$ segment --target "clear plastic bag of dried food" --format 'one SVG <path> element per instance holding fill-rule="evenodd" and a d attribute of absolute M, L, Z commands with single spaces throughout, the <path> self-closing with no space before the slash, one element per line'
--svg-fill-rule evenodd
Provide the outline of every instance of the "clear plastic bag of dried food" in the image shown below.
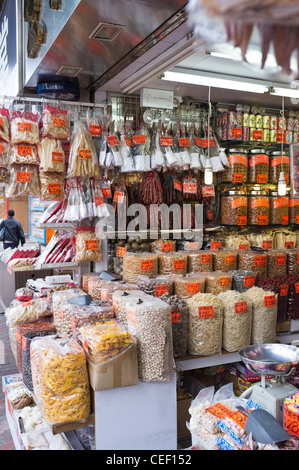
<path fill-rule="evenodd" d="M 15 298 L 20 301 L 25 302 L 27 302 L 33 299 L 33 295 L 34 295 L 33 291 L 29 288 L 27 287 L 23 287 L 25 288 L 20 288 L 16 290 L 15 294 Z"/>
<path fill-rule="evenodd" d="M 252 302 L 252 327 L 251 344 L 264 343 L 272 343 L 276 341 L 277 308 L 278 304 L 277 294 L 274 294 L 273 291 L 256 286 L 254 286 L 243 294 Z"/>
<path fill-rule="evenodd" d="M 95 232 L 95 227 L 78 227 L 76 235 L 76 251 L 75 262 L 88 261 L 98 262 L 102 262 L 102 242 L 99 236 Z"/>
<path fill-rule="evenodd" d="M 187 274 L 187 253 L 182 251 L 182 252 L 159 253 L 159 274 Z"/>
<path fill-rule="evenodd" d="M 2 140 L 6 142 L 10 142 L 10 114 L 8 109 L 4 108 L 0 108 L 0 141 Z"/>
<path fill-rule="evenodd" d="M 236 270 L 238 271 L 233 271 L 229 273 L 232 275 L 232 289 L 240 293 L 244 292 L 250 288 L 255 285 L 255 273 L 252 271 L 240 270 Z"/>
<path fill-rule="evenodd" d="M 228 272 L 229 271 L 238 269 L 238 255 L 237 251 L 220 249 L 218 250 L 213 251 L 213 263 L 214 269 L 215 271 L 219 271 Z"/>
<path fill-rule="evenodd" d="M 212 254 L 210 251 L 204 250 L 200 250 L 198 251 L 194 251 L 188 252 L 187 261 L 187 268 L 188 272 L 208 272 L 213 270 L 213 261 Z"/>
<path fill-rule="evenodd" d="M 151 243 L 151 251 L 155 253 L 163 253 L 176 251 L 176 240 L 159 239 L 152 242 Z"/>
<path fill-rule="evenodd" d="M 74 340 L 69 340 L 55 336 L 48 336 L 34 340 L 39 356 L 40 392 L 41 404 L 44 417 L 49 424 L 55 424 L 79 421 L 82 422 L 86 421 L 90 413 L 90 392 L 88 374 L 85 355 L 81 346 Z"/>
<path fill-rule="evenodd" d="M 88 128 L 90 133 L 93 138 L 101 138 L 102 136 L 103 122 L 103 111 L 96 108 L 92 109 L 88 109 L 87 114 L 87 122 Z"/>
<path fill-rule="evenodd" d="M 172 332 L 171 315 L 171 307 L 160 299 L 152 297 L 150 300 L 139 299 L 131 300 L 126 303 L 126 307 L 128 326 L 128 330 L 137 341 L 138 373 L 140 380 L 145 382 L 160 381 L 169 381 L 174 373 Z"/>
<path fill-rule="evenodd" d="M 42 139 L 38 146 L 38 153 L 40 161 L 40 171 L 51 172 L 64 173 L 65 169 L 65 153 L 62 144 L 60 140 L 46 137 Z"/>
<path fill-rule="evenodd" d="M 136 289 L 138 287 L 134 284 L 131 284 L 124 281 L 104 281 L 100 289 L 101 289 L 101 296 L 100 300 L 112 304 L 112 298 L 113 292 L 118 291 L 116 290 L 123 291 L 128 291 Z"/>
<path fill-rule="evenodd" d="M 136 288 L 135 290 L 123 291 L 116 290 L 112 294 L 112 306 L 115 317 L 117 321 L 127 326 L 127 317 L 126 306 L 127 302 L 133 300 L 137 301 L 140 299 L 146 299 L 149 295 L 142 291 Z"/>
<path fill-rule="evenodd" d="M 153 277 L 149 276 L 139 275 L 137 281 L 137 287 L 142 291 L 148 294 L 156 297 L 160 297 L 165 294 L 173 295 L 173 277 L 169 275 L 161 275 Z"/>
<path fill-rule="evenodd" d="M 154 253 L 146 253 L 148 252 L 141 253 L 127 252 L 123 258 L 123 280 L 133 284 L 137 282 L 138 275 L 155 276 L 159 275 L 159 255 Z"/>
<path fill-rule="evenodd" d="M 195 272 L 193 273 L 189 273 L 185 275 L 174 275 L 174 294 L 183 299 L 189 298 L 196 294 L 205 292 L 205 275 Z"/>
<path fill-rule="evenodd" d="M 173 351 L 174 357 L 182 357 L 186 355 L 188 346 L 188 327 L 189 309 L 187 303 L 177 295 L 172 295 L 164 294 L 161 298 L 162 301 L 165 302 L 171 306 L 172 337 L 173 341 Z"/>
<path fill-rule="evenodd" d="M 232 277 L 230 273 L 225 273 L 221 271 L 212 271 L 214 272 L 207 273 L 205 277 L 205 287 L 206 293 L 215 294 L 213 295 L 218 295 L 222 292 L 224 292 L 232 289 Z"/>
<path fill-rule="evenodd" d="M 16 303 L 8 307 L 5 312 L 6 324 L 10 327 L 14 327 L 19 324 L 27 322 L 33 322 L 38 320 L 51 314 L 48 303 L 43 299 L 34 299 L 27 302 L 22 302 L 16 301 Z"/>
<path fill-rule="evenodd" d="M 40 186 L 41 188 L 40 193 L 40 197 L 41 201 L 47 200 L 51 200 L 60 201 L 64 199 L 64 185 L 65 181 L 63 173 L 44 172 L 40 174 Z"/>
<path fill-rule="evenodd" d="M 85 125 L 81 120 L 77 120 L 74 125 L 74 129 L 71 142 L 69 159 L 68 174 L 69 177 L 91 177 L 100 178 L 100 170 L 98 158 L 94 143 L 92 138 Z"/>
<path fill-rule="evenodd" d="M 267 254 L 267 258 L 268 274 L 272 277 L 283 274 L 286 274 L 287 270 L 287 250 L 283 249 L 281 250 L 269 250 Z"/>
<path fill-rule="evenodd" d="M 10 144 L 0 140 L 0 166 L 6 167 L 10 164 L 11 146 Z"/>
<path fill-rule="evenodd" d="M 290 275 L 291 274 L 299 275 L 299 250 L 297 249 L 289 249 L 287 252 L 287 271 Z"/>
<path fill-rule="evenodd" d="M 81 306 L 73 304 L 69 304 L 71 312 L 71 324 L 73 332 L 73 336 L 78 340 L 80 334 L 79 329 L 84 326 L 89 325 L 108 320 L 112 320 L 114 318 L 114 314 L 112 305 L 102 306 L 95 302 L 91 302 L 90 304 L 85 306 Z"/>
<path fill-rule="evenodd" d="M 33 145 L 25 143 L 19 143 L 21 144 L 16 144 L 11 146 L 10 164 L 14 164 L 39 165 L 39 160 L 36 145 Z"/>
<path fill-rule="evenodd" d="M 70 136 L 70 121 L 68 117 L 68 111 L 54 107 L 53 106 L 45 105 L 43 109 L 42 123 L 43 127 L 43 137 L 51 137 L 55 139 L 69 140 Z"/>
<path fill-rule="evenodd" d="M 39 197 L 40 193 L 40 189 L 39 174 L 38 167 L 34 165 L 12 165 L 10 172 L 10 179 L 9 183 L 6 188 L 6 198 L 12 198 L 20 196 L 34 196 Z"/>
<path fill-rule="evenodd" d="M 39 115 L 35 113 L 12 111 L 10 115 L 11 144 L 18 144 L 25 143 L 33 145 L 39 143 Z"/>
<path fill-rule="evenodd" d="M 74 287 L 74 288 L 64 290 L 60 290 L 53 292 L 52 297 L 52 309 L 55 327 L 56 326 L 60 327 L 60 321 L 61 323 L 60 314 L 60 306 L 69 299 L 71 298 L 78 297 L 87 294 L 79 288 Z"/>

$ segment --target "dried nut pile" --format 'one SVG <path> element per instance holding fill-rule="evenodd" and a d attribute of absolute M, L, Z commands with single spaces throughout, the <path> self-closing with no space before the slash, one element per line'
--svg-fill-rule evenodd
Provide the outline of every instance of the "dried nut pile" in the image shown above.
<path fill-rule="evenodd" d="M 201 274 L 194 273 L 190 273 L 185 275 L 174 275 L 174 291 L 175 295 L 182 299 L 186 299 L 191 297 L 196 294 L 201 292 L 201 293 L 205 292 L 205 276 Z"/>
<path fill-rule="evenodd" d="M 199 272 L 205 272 L 212 271 L 213 269 L 213 261 L 212 254 L 208 252 L 210 251 L 200 250 L 202 251 L 194 251 L 188 252 L 187 265 L 187 271 L 192 273 Z"/>
<path fill-rule="evenodd" d="M 264 343 L 272 343 L 276 341 L 276 330 L 277 308 L 277 295 L 270 291 L 266 291 L 261 288 L 255 286 L 244 293 L 247 299 L 252 302 L 252 327 L 251 344 Z"/>
<path fill-rule="evenodd" d="M 252 303 L 242 293 L 232 290 L 219 294 L 218 298 L 222 301 L 224 309 L 223 332 L 223 349 L 229 352 L 237 351 L 251 344 L 252 311 Z"/>
<path fill-rule="evenodd" d="M 149 295 L 155 296 L 156 297 L 160 297 L 165 294 L 173 295 L 173 291 L 174 287 L 173 282 L 173 277 L 166 275 L 160 275 L 156 277 L 146 276 L 138 276 L 137 283 L 137 287 L 142 291 Z"/>
<path fill-rule="evenodd" d="M 213 266 L 215 271 L 219 271 L 226 272 L 238 269 L 238 257 L 235 251 L 231 250 L 214 250 L 216 251 L 212 251 L 213 257 Z"/>
<path fill-rule="evenodd" d="M 173 253 L 167 253 L 159 255 L 159 274 L 163 274 L 167 275 L 174 274 L 187 274 L 187 252 L 175 252 Z"/>
<path fill-rule="evenodd" d="M 213 295 L 214 294 L 200 293 L 186 300 L 189 310 L 188 343 L 188 350 L 191 355 L 211 355 L 220 354 L 222 347 L 222 337 L 223 315 L 223 305 L 219 298 Z"/>
<path fill-rule="evenodd" d="M 145 299 L 149 297 L 146 293 L 138 289 L 134 290 L 126 291 L 117 291 L 113 292 L 112 297 L 112 306 L 115 317 L 118 322 L 123 324 L 127 327 L 127 316 L 126 305 L 128 301 L 137 301 L 140 299 Z"/>
<path fill-rule="evenodd" d="M 173 363 L 172 326 L 171 319 L 171 307 L 159 298 L 151 298 L 151 300 L 127 301 L 127 316 L 129 332 L 137 339 L 138 365 L 138 372 L 140 380 L 145 382 L 158 381 L 169 381 L 174 372 Z"/>
<path fill-rule="evenodd" d="M 268 270 L 268 274 L 272 277 L 276 276 L 277 275 L 286 274 L 287 268 L 287 250 L 270 250 L 267 255 Z"/>
<path fill-rule="evenodd" d="M 223 225 L 237 225 L 241 226 L 247 224 L 247 208 L 248 204 L 247 197 L 244 197 L 244 195 L 226 195 L 221 197 L 221 221 Z"/>
<path fill-rule="evenodd" d="M 161 301 L 162 300 L 171 306 L 172 331 L 173 347 L 173 351 L 174 357 L 182 357 L 186 355 L 188 346 L 188 332 L 189 310 L 187 303 L 177 295 L 170 296 L 165 294 L 161 297 Z"/>
<path fill-rule="evenodd" d="M 250 250 L 240 250 L 238 254 L 238 269 L 246 271 L 252 271 L 256 277 L 257 280 L 263 277 L 267 276 L 267 255 L 263 252 L 260 253 L 256 251 Z"/>
<path fill-rule="evenodd" d="M 125 254 L 123 258 L 123 280 L 130 283 L 135 284 L 137 281 L 139 275 L 153 276 L 157 276 L 159 273 L 159 258 L 158 254 L 150 253 L 134 253 L 130 252 Z"/>
<path fill-rule="evenodd" d="M 297 249 L 289 249 L 287 253 L 287 272 L 290 274 L 294 274 L 299 275 L 299 250 Z"/>
<path fill-rule="evenodd" d="M 205 278 L 205 292 L 211 294 L 218 296 L 222 291 L 223 292 L 230 290 L 231 290 L 232 286 L 232 277 L 230 274 L 219 271 L 213 271 L 215 272 L 208 273 Z"/>

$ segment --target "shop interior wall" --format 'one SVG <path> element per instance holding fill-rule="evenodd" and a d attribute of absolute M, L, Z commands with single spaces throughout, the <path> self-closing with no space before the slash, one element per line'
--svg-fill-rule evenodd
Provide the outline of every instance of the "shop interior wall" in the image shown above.
<path fill-rule="evenodd" d="M 15 212 L 15 219 L 19 221 L 22 225 L 25 234 L 29 232 L 29 206 L 28 197 L 20 197 L 16 199 L 9 199 L 8 202 L 8 209 L 13 209 Z M 5 199 L 5 204 L 0 204 L 1 216 L 1 218 L 6 218 L 6 214 L 7 202 Z M 4 215 L 3 217 L 2 213 L 4 209 Z"/>

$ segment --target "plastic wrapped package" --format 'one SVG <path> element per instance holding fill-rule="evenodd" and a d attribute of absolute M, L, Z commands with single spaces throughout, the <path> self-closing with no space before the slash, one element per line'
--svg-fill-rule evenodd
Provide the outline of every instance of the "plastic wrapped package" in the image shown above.
<path fill-rule="evenodd" d="M 173 345 L 173 353 L 174 357 L 182 357 L 187 354 L 188 342 L 188 331 L 189 311 L 187 303 L 181 298 L 176 295 L 171 296 L 164 294 L 161 298 L 162 301 L 165 302 L 171 306 L 172 337 Z"/>
<path fill-rule="evenodd" d="M 161 253 L 172 252 L 176 250 L 176 241 L 173 240 L 159 239 L 160 240 L 156 240 L 151 243 L 151 251 L 154 253 Z"/>
<path fill-rule="evenodd" d="M 88 292 L 88 281 L 91 279 L 98 279 L 98 275 L 96 273 L 92 273 L 88 272 L 89 273 L 83 273 L 81 279 L 81 285 L 82 289 L 86 292 Z"/>
<path fill-rule="evenodd" d="M 33 434 L 40 430 L 48 430 L 49 427 L 42 414 L 38 406 L 27 406 L 22 409 L 15 412 L 15 419 L 18 423 L 21 417 L 23 423 L 24 429 L 24 434 L 26 435 L 32 432 Z"/>
<path fill-rule="evenodd" d="M 31 196 L 40 197 L 40 187 L 39 174 L 38 167 L 34 165 L 27 165 L 24 164 L 20 165 L 13 165 L 10 171 L 10 179 L 9 183 L 6 188 L 6 198 L 12 198 L 20 196 Z"/>
<path fill-rule="evenodd" d="M 277 295 L 277 323 L 281 323 L 286 322 L 287 318 L 289 299 L 289 291 L 291 286 L 294 282 L 296 280 L 296 276 L 285 274 L 272 277 L 264 278 L 259 281 L 257 285 L 265 290 L 271 291 Z"/>
<path fill-rule="evenodd" d="M 49 200 L 53 200 L 60 201 L 64 199 L 64 185 L 65 181 L 63 173 L 45 172 L 40 173 L 40 201 Z"/>
<path fill-rule="evenodd" d="M 0 167 L 6 167 L 10 164 L 11 160 L 11 146 L 10 144 L 0 140 Z"/>
<path fill-rule="evenodd" d="M 17 354 L 17 367 L 22 374 L 22 352 L 24 348 L 25 344 L 23 342 L 23 338 L 24 334 L 31 333 L 31 332 L 50 331 L 53 335 L 55 328 L 54 323 L 38 321 L 36 322 L 28 323 L 24 323 L 16 326 L 16 336 L 17 344 L 16 342 Z"/>
<path fill-rule="evenodd" d="M 38 114 L 22 112 L 13 111 L 10 116 L 11 143 L 16 144 L 24 143 L 33 145 L 39 143 L 39 118 Z"/>
<path fill-rule="evenodd" d="M 287 266 L 287 250 L 282 249 L 284 250 L 270 250 L 267 254 L 267 270 L 268 276 L 272 277 L 283 274 L 286 274 Z"/>
<path fill-rule="evenodd" d="M 268 258 L 266 252 L 260 252 L 252 250 L 239 250 L 238 255 L 238 268 L 243 271 L 251 271 L 255 275 L 256 279 L 264 278 L 267 274 L 268 266 Z"/>
<path fill-rule="evenodd" d="M 208 293 L 218 296 L 221 292 L 225 292 L 232 289 L 232 278 L 231 274 L 220 271 L 212 271 L 214 272 L 206 273 L 205 278 L 205 292 Z"/>
<path fill-rule="evenodd" d="M 78 227 L 76 235 L 76 253 L 75 262 L 88 261 L 98 262 L 102 262 L 102 243 L 100 238 L 95 232 L 95 227 Z"/>
<path fill-rule="evenodd" d="M 173 295 L 173 291 L 174 287 L 173 282 L 173 277 L 166 275 L 159 275 L 154 277 L 148 276 L 139 275 L 137 281 L 137 286 L 140 290 L 145 292 L 145 293 L 156 297 L 160 297 L 165 294 Z"/>
<path fill-rule="evenodd" d="M 80 335 L 79 331 L 81 327 L 88 325 L 93 325 L 99 322 L 110 320 L 114 319 L 114 313 L 112 305 L 101 306 L 94 302 L 86 306 L 82 306 L 71 304 L 69 302 L 68 308 L 71 314 L 71 325 L 73 332 L 74 338 L 78 340 Z"/>
<path fill-rule="evenodd" d="M 33 299 L 33 292 L 30 288 L 26 287 L 22 288 L 20 288 L 15 291 L 15 296 L 16 300 L 18 300 L 22 302 L 27 302 Z"/>
<path fill-rule="evenodd" d="M 187 263 L 187 271 L 192 273 L 199 272 L 206 272 L 213 271 L 213 260 L 212 253 L 208 251 L 204 250 L 200 251 L 194 251 L 188 252 Z"/>
<path fill-rule="evenodd" d="M 205 275 L 200 273 L 189 273 L 185 275 L 174 275 L 174 291 L 175 295 L 182 299 L 186 299 L 191 297 L 196 294 L 205 292 Z"/>
<path fill-rule="evenodd" d="M 87 325 L 80 328 L 79 331 L 84 348 L 88 358 L 90 359 L 93 364 L 101 364 L 106 362 L 118 355 L 133 344 L 134 340 L 131 334 L 127 331 L 125 327 L 114 320 L 108 320 L 110 321 L 105 321 Z"/>
<path fill-rule="evenodd" d="M 64 304 L 67 300 L 72 298 L 86 295 L 86 293 L 79 288 L 75 287 L 70 289 L 55 291 L 52 295 L 52 309 L 54 321 L 55 326 L 58 332 L 60 332 L 62 327 L 61 311 L 60 309 L 62 304 Z"/>
<path fill-rule="evenodd" d="M 43 129 L 43 137 L 50 137 L 56 139 L 69 140 L 70 136 L 70 122 L 68 116 L 68 112 L 65 110 L 56 108 L 52 106 L 45 105 L 43 109 L 42 123 Z"/>
<path fill-rule="evenodd" d="M 222 347 L 223 308 L 223 305 L 219 298 L 213 294 L 199 293 L 188 299 L 186 301 L 189 308 L 189 320 L 188 343 L 188 350 L 191 355 L 211 355 L 220 354 Z"/>
<path fill-rule="evenodd" d="M 55 331 L 54 325 L 50 323 L 36 323 L 35 331 L 27 332 L 22 334 L 22 379 L 24 384 L 29 391 L 33 392 L 32 372 L 31 368 L 30 349 L 31 342 L 33 338 L 46 336 L 49 335 L 53 335 Z"/>
<path fill-rule="evenodd" d="M 25 450 L 35 450 L 40 451 L 44 450 L 67 451 L 72 450 L 69 443 L 67 441 L 61 434 L 54 435 L 51 430 L 46 431 L 38 431 L 21 435 L 21 440 Z"/>
<path fill-rule="evenodd" d="M 0 183 L 5 183 L 6 185 L 9 184 L 10 177 L 10 173 L 9 168 L 1 167 L 0 165 Z M 1 143 L 0 146 L 1 148 Z"/>
<path fill-rule="evenodd" d="M 60 140 L 46 137 L 42 139 L 38 146 L 38 154 L 40 161 L 40 171 L 62 173 L 64 173 L 65 169 L 65 153 L 62 144 Z"/>
<path fill-rule="evenodd" d="M 222 345 L 223 349 L 229 352 L 238 351 L 251 344 L 252 309 L 252 303 L 242 293 L 233 290 L 221 293 L 218 297 L 223 302 L 223 343 Z"/>
<path fill-rule="evenodd" d="M 39 352 L 39 368 L 41 391 L 41 403 L 44 417 L 49 424 L 56 424 L 79 421 L 82 422 L 86 421 L 90 413 L 90 394 L 88 374 L 84 351 L 75 340 L 68 340 L 54 336 L 46 336 L 46 337 L 35 339 L 35 343 L 38 344 Z"/>
<path fill-rule="evenodd" d="M 136 290 L 138 286 L 134 284 L 130 284 L 124 281 L 106 281 L 102 284 L 101 289 L 101 301 L 107 302 L 112 305 L 112 300 L 113 292 L 117 291 L 117 290 L 121 291 L 125 291 Z"/>
<path fill-rule="evenodd" d="M 35 258 L 15 258 L 13 259 L 7 263 L 9 265 L 7 266 L 11 268 L 15 271 L 19 271 L 32 270 L 34 267 L 36 263 L 37 259 Z"/>
<path fill-rule="evenodd" d="M 74 262 L 76 249 L 75 243 L 74 241 L 75 237 L 73 231 L 56 231 L 48 244 L 45 249 L 39 257 L 39 264 L 55 264 L 65 262 Z"/>
<path fill-rule="evenodd" d="M 12 164 L 16 164 L 35 165 L 39 165 L 39 160 L 38 156 L 37 147 L 36 145 L 27 144 L 22 143 L 22 144 L 11 145 L 10 162 Z"/>
<path fill-rule="evenodd" d="M 108 281 L 106 281 L 102 279 L 97 276 L 98 277 L 93 277 L 88 280 L 87 285 L 88 283 L 87 291 L 88 295 L 90 295 L 92 297 L 93 301 L 101 301 L 101 289 L 104 284 Z"/>
<path fill-rule="evenodd" d="M 132 284 L 136 284 L 139 275 L 153 276 L 157 276 L 159 272 L 159 255 L 154 253 L 139 253 L 127 252 L 123 258 L 123 280 Z"/>
<path fill-rule="evenodd" d="M 290 275 L 291 274 L 299 275 L 299 250 L 297 249 L 291 249 L 287 251 L 287 271 Z"/>
<path fill-rule="evenodd" d="M 171 307 L 160 299 L 152 297 L 151 299 L 141 299 L 129 300 L 126 305 L 127 312 L 128 330 L 137 340 L 138 375 L 140 380 L 144 382 L 161 381 L 169 381 L 174 372 L 173 357 L 172 327 L 171 318 Z"/>
<path fill-rule="evenodd" d="M 187 274 L 187 263 L 188 257 L 186 252 L 182 251 L 183 252 L 164 253 L 159 254 L 159 274 L 169 275 L 170 274 Z"/>
<path fill-rule="evenodd" d="M 5 108 L 0 108 L 0 140 L 7 142 L 11 141 L 10 140 L 10 121 L 9 110 Z"/>
<path fill-rule="evenodd" d="M 16 300 L 16 304 L 11 305 L 7 308 L 5 312 L 6 322 L 7 326 L 12 327 L 27 322 L 34 322 L 44 317 L 51 315 L 48 304 L 45 300 L 41 299 L 34 299 L 24 303 L 17 301 Z"/>
<path fill-rule="evenodd" d="M 146 299 L 150 296 L 142 291 L 138 289 L 134 290 L 126 291 L 120 291 L 118 290 L 113 292 L 112 297 L 112 306 L 115 317 L 118 322 L 124 324 L 126 327 L 128 323 L 127 320 L 127 315 L 126 306 L 127 302 L 131 300 Z"/>
<path fill-rule="evenodd" d="M 71 143 L 69 160 L 68 171 L 68 176 L 72 178 L 77 177 L 91 177 L 100 178 L 100 170 L 98 158 L 93 140 L 82 121 L 77 121 L 75 124 Z"/>
<path fill-rule="evenodd" d="M 252 329 L 251 344 L 266 343 L 272 343 L 276 341 L 277 302 L 277 295 L 270 291 L 265 290 L 257 286 L 254 286 L 244 293 L 247 299 L 252 302 Z"/>
<path fill-rule="evenodd" d="M 232 290 L 234 290 L 240 293 L 244 292 L 250 288 L 255 285 L 255 275 L 253 271 L 248 271 L 239 269 L 239 270 L 231 272 L 232 278 Z"/>
<path fill-rule="evenodd" d="M 218 250 L 212 251 L 213 257 L 213 267 L 215 271 L 219 271 L 226 272 L 238 269 L 238 254 L 236 251 L 230 250 L 223 250 L 222 249 Z"/>

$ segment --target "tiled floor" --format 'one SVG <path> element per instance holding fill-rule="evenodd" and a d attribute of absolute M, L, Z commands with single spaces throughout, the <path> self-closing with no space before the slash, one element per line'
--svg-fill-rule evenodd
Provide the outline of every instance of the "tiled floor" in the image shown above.
<path fill-rule="evenodd" d="M 5 405 L 4 394 L 2 391 L 2 376 L 18 373 L 18 371 L 12 351 L 11 351 L 9 338 L 8 329 L 5 322 L 5 318 L 3 314 L 0 314 L 0 339 L 4 344 L 4 364 L 0 364 L 0 378 L 1 382 L 0 387 L 0 450 L 13 450 L 15 449 L 14 445 L 9 428 L 6 418 L 5 411 Z"/>

